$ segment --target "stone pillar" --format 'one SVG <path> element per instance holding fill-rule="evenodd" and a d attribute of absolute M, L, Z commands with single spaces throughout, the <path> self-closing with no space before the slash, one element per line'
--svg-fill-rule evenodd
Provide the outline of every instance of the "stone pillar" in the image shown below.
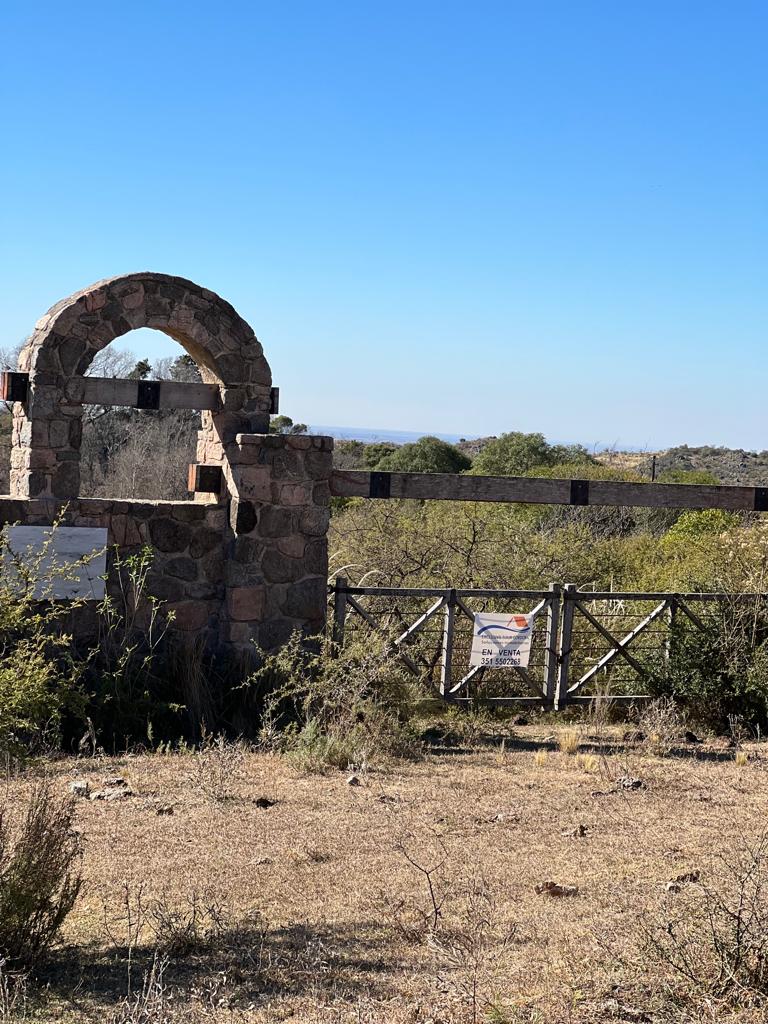
<path fill-rule="evenodd" d="M 307 636 L 324 631 L 326 613 L 328 560 L 327 533 L 329 517 L 333 438 L 302 435 L 239 434 L 226 448 L 223 469 L 230 500 L 230 524 L 233 534 L 225 569 L 226 599 L 226 636 L 221 639 L 237 647 L 252 648 L 254 640 L 263 650 L 272 650 L 284 643 L 295 629 Z"/>
<path fill-rule="evenodd" d="M 66 389 L 66 381 L 58 370 L 58 364 L 52 365 L 59 354 L 53 351 L 44 353 L 39 360 L 46 369 L 32 372 L 27 404 L 14 403 L 11 460 L 10 491 L 14 497 L 25 498 L 47 497 L 66 498 L 77 496 L 79 492 L 80 472 L 79 462 L 82 431 L 82 406 L 77 400 L 71 401 Z M 31 363 L 31 351 L 24 351 L 20 359 L 20 368 L 28 373 Z"/>

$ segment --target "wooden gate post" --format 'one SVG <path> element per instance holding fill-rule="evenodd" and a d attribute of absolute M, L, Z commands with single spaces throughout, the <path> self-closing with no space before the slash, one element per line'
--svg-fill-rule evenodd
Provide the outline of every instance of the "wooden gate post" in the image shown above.
<path fill-rule="evenodd" d="M 444 624 L 442 640 L 442 658 L 440 680 L 440 692 L 442 697 L 447 699 L 450 693 L 452 682 L 452 662 L 456 607 L 458 603 L 456 590 L 452 588 L 446 592 L 446 602 L 444 608 Z"/>
<path fill-rule="evenodd" d="M 555 710 L 560 710 L 567 704 L 568 698 L 569 667 L 572 644 L 572 629 L 577 586 L 573 584 L 565 584 L 562 593 L 563 606 L 561 631 L 559 645 L 557 684 L 555 698 Z"/>
<path fill-rule="evenodd" d="M 668 672 L 669 668 L 672 646 L 672 639 L 677 617 L 677 602 L 673 596 L 669 602 L 666 614 L 667 633 L 664 645 L 664 655 L 663 655 L 665 671 Z"/>
<path fill-rule="evenodd" d="M 346 577 L 336 576 L 334 583 L 334 594 L 332 636 L 332 656 L 337 657 L 343 648 L 346 616 L 347 612 L 347 587 L 348 581 Z"/>
<path fill-rule="evenodd" d="M 547 610 L 546 643 L 544 669 L 545 685 L 544 689 L 547 702 L 554 704 L 557 689 L 558 669 L 558 641 L 561 600 L 561 588 L 559 584 L 555 583 L 549 585 L 550 596 L 548 602 Z"/>

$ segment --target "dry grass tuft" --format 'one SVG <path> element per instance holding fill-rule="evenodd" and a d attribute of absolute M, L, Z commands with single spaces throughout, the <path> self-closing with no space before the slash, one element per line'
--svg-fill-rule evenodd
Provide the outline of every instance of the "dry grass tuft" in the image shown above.
<path fill-rule="evenodd" d="M 596 755 L 589 753 L 577 754 L 577 764 L 585 771 L 591 774 L 597 774 L 600 770 L 600 760 Z"/>
<path fill-rule="evenodd" d="M 0 960 L 0 1024 L 7 1024 L 26 1019 L 28 1007 L 27 998 L 27 979 L 24 974 L 7 972 L 5 960 Z"/>
<path fill-rule="evenodd" d="M 581 737 L 579 731 L 572 729 L 568 729 L 559 733 L 557 739 L 558 748 L 560 752 L 569 755 L 576 755 L 580 747 Z"/>
<path fill-rule="evenodd" d="M 748 753 L 743 750 L 737 750 L 735 754 L 734 760 L 737 767 L 743 767 L 747 765 L 748 761 Z"/>
<path fill-rule="evenodd" d="M 549 754 L 546 749 L 539 749 L 534 753 L 533 760 L 536 767 L 541 768 L 545 766 L 548 762 Z"/>
<path fill-rule="evenodd" d="M 75 904 L 82 886 L 79 868 L 81 849 L 79 837 L 73 832 L 74 800 L 57 797 L 48 781 L 34 785 L 21 821 L 15 830 L 10 827 L 6 806 L 0 809 L 0 960 L 33 965 L 50 947 Z"/>

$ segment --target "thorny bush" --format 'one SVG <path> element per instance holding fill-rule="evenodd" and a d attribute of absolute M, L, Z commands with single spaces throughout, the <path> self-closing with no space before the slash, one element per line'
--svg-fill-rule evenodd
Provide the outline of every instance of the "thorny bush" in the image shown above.
<path fill-rule="evenodd" d="M 710 995 L 737 1006 L 768 1006 L 768 829 L 751 841 L 745 841 L 736 851 L 718 854 L 712 878 L 705 877 L 670 895 L 668 903 L 657 920 L 644 926 L 649 949 L 657 963 L 670 967 L 689 996 Z"/>
<path fill-rule="evenodd" d="M 79 837 L 73 830 L 74 802 L 70 799 L 61 799 L 54 794 L 48 782 L 36 784 L 32 792 L 25 816 L 16 829 L 11 828 L 6 808 L 0 809 L 0 956 L 11 963 L 32 964 L 49 948 L 75 903 L 82 885 L 80 870 L 81 847 Z"/>
<path fill-rule="evenodd" d="M 390 757 L 414 757 L 420 753 L 421 743 L 407 720 L 412 703 L 411 684 L 384 642 L 374 639 L 350 645 L 334 658 L 328 644 L 319 644 L 319 649 L 311 650 L 298 634 L 294 634 L 288 644 L 276 653 L 268 656 L 244 685 L 263 701 L 264 709 L 260 739 L 263 747 L 286 752 L 306 771 L 321 771 L 328 768 L 365 768 Z"/>

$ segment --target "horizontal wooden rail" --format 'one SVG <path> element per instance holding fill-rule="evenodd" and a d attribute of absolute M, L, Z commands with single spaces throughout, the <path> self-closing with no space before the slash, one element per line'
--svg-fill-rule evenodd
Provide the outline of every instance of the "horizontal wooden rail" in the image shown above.
<path fill-rule="evenodd" d="M 329 585 L 329 592 L 342 591 L 350 595 L 386 596 L 420 598 L 445 596 L 448 588 L 413 588 L 350 586 L 345 583 L 337 582 Z M 455 593 L 461 597 L 480 597 L 516 598 L 534 599 L 547 597 L 549 592 L 545 590 L 510 590 L 488 589 L 457 589 Z"/>
<path fill-rule="evenodd" d="M 185 409 L 217 411 L 220 407 L 220 394 L 218 385 L 170 380 L 145 380 L 118 378 L 87 377 L 72 377 L 66 384 L 67 399 L 72 402 L 110 407 L 123 406 L 144 409 Z M 8 402 L 26 402 L 29 394 L 30 373 L 4 370 L 0 375 L 0 400 Z M 270 390 L 270 414 L 275 415 L 279 409 L 279 388 L 273 386 Z"/>
<path fill-rule="evenodd" d="M 116 406 L 128 406 L 137 408 L 215 410 L 219 408 L 220 403 L 219 388 L 215 385 L 192 382 L 135 380 L 112 378 L 84 377 L 73 379 L 67 386 L 67 392 L 78 402 L 109 407 Z"/>
<path fill-rule="evenodd" d="M 768 511 L 768 487 L 639 483 L 612 481 L 515 477 L 496 477 L 449 474 L 393 473 L 335 470 L 331 478 L 331 493 L 337 497 L 530 503 L 534 504 L 620 506 L 678 509 L 707 509 Z"/>

